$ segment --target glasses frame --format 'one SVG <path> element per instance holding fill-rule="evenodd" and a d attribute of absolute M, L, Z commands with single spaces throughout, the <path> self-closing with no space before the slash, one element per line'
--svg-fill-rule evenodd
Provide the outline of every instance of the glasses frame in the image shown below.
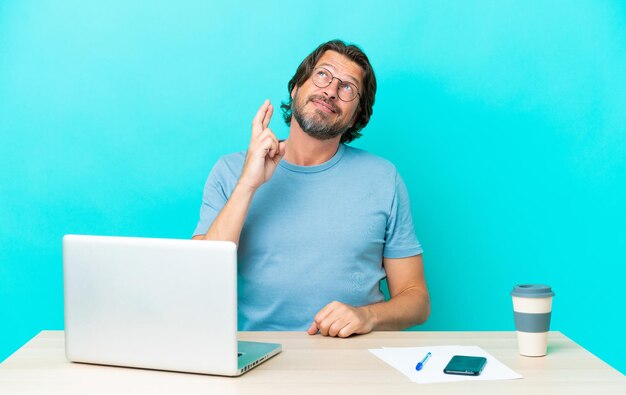
<path fill-rule="evenodd" d="M 313 68 L 313 72 L 311 75 L 311 79 L 314 85 L 320 88 L 325 88 L 331 85 L 335 78 L 339 81 L 337 92 L 337 96 L 341 101 L 346 102 L 352 102 L 357 96 L 361 98 L 360 92 L 357 86 L 353 83 L 349 81 L 344 81 L 333 75 L 331 71 L 321 66 Z M 353 86 L 357 94 L 350 100 L 344 100 L 339 94 L 339 87 L 343 84 L 347 84 Z M 315 81 L 315 74 L 318 69 L 320 69 L 327 73 L 331 77 L 328 83 L 324 86 L 318 85 Z"/>

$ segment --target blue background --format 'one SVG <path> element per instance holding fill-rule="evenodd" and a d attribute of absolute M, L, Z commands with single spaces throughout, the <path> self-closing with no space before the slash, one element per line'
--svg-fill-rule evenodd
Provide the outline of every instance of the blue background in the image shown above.
<path fill-rule="evenodd" d="M 550 283 L 556 292 L 552 329 L 561 331 L 621 371 L 626 373 L 624 301 L 626 218 L 626 4 L 616 1 L 438 1 L 372 2 L 368 1 L 266 2 L 222 2 L 88 1 L 23 1 L 0 2 L 0 361 L 42 329 L 63 329 L 61 238 L 67 233 L 189 238 L 196 224 L 204 180 L 218 156 L 247 148 L 251 119 L 266 97 L 276 105 L 287 97 L 287 83 L 301 60 L 321 42 L 338 37 L 359 44 L 369 55 L 380 83 L 373 117 L 362 138 L 352 144 L 394 161 L 409 186 L 417 235 L 424 245 L 427 276 L 432 298 L 432 315 L 423 330 L 514 330 L 510 290 L 515 283 Z M 280 137 L 286 137 L 288 129 L 277 114 L 270 125 Z"/>

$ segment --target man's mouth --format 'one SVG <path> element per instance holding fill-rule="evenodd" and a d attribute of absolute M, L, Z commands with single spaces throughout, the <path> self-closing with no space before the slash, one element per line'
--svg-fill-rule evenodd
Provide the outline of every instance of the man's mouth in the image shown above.
<path fill-rule="evenodd" d="M 309 100 L 318 108 L 323 111 L 327 113 L 337 113 L 336 107 L 332 104 L 327 102 L 322 99 L 313 97 Z"/>

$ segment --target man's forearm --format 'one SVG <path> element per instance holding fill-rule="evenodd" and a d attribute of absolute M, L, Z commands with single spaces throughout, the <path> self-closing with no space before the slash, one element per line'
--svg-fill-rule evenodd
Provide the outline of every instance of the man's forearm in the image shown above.
<path fill-rule="evenodd" d="M 196 235 L 192 239 L 218 240 L 231 241 L 238 244 L 243 226 L 254 194 L 257 189 L 271 178 L 278 164 L 284 155 L 286 148 L 285 142 L 280 142 L 268 126 L 273 113 L 273 107 L 267 99 L 259 109 L 252 122 L 252 133 L 242 172 L 232 194 L 204 236 Z"/>
<path fill-rule="evenodd" d="M 237 184 L 232 194 L 204 236 L 204 240 L 213 240 L 232 241 L 237 244 L 239 244 L 240 235 L 253 197 L 255 192 L 253 189 Z"/>
<path fill-rule="evenodd" d="M 369 315 L 373 325 L 373 330 L 401 330 L 416 325 L 421 324 L 426 321 L 430 313 L 430 302 L 428 292 L 417 288 L 411 288 L 393 297 L 388 301 L 360 307 Z"/>

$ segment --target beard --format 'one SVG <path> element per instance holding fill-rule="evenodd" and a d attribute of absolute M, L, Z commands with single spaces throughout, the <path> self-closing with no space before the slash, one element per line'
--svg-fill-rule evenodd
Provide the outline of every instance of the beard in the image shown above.
<path fill-rule="evenodd" d="M 318 95 L 312 95 L 307 98 L 299 98 L 297 90 L 292 105 L 292 114 L 304 132 L 308 135 L 318 140 L 326 140 L 334 138 L 344 133 L 348 128 L 348 121 L 342 123 L 340 119 L 336 119 L 334 122 L 330 119 L 333 114 L 328 114 L 319 109 L 315 109 L 311 112 L 305 113 L 304 107 L 309 101 L 316 100 L 322 101 L 330 105 L 338 117 L 342 114 L 341 110 L 333 103 L 329 101 L 322 96 Z"/>

